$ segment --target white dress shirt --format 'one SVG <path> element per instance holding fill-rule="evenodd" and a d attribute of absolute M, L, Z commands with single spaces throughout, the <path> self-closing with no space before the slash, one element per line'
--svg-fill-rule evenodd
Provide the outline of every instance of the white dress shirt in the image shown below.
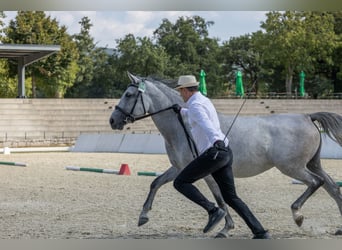
<path fill-rule="evenodd" d="M 181 109 L 182 116 L 186 117 L 190 126 L 190 130 L 195 143 L 199 154 L 201 154 L 207 149 L 212 146 L 218 140 L 223 140 L 225 136 L 221 130 L 219 121 L 216 110 L 214 106 L 210 100 L 199 92 L 195 92 L 186 102 L 186 107 Z M 226 147 L 229 142 L 227 138 L 225 140 Z"/>

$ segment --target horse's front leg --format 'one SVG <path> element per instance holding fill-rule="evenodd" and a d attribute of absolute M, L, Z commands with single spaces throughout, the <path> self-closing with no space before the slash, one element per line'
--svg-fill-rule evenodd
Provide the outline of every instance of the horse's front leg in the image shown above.
<path fill-rule="evenodd" d="M 224 200 L 223 199 L 221 192 L 216 182 L 212 177 L 213 176 L 208 176 L 204 178 L 215 199 L 219 207 L 225 210 L 226 212 L 225 221 L 225 225 L 223 229 L 214 237 L 217 238 L 228 238 L 228 234 L 229 230 L 234 229 L 234 222 L 230 214 L 229 213 L 228 208 Z"/>
<path fill-rule="evenodd" d="M 163 185 L 174 180 L 178 174 L 179 170 L 172 166 L 167 170 L 163 173 L 163 174 L 159 176 L 152 182 L 150 186 L 150 190 L 139 217 L 138 226 L 141 226 L 145 224 L 149 221 L 148 213 L 152 208 L 152 204 L 155 196 L 159 188 Z"/>

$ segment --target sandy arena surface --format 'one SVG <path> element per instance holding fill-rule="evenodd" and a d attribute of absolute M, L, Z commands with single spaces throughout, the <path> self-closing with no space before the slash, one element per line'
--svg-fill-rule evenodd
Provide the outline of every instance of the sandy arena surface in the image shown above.
<path fill-rule="evenodd" d="M 27 167 L 0 165 L 0 239 L 158 239 L 194 239 L 213 238 L 223 225 L 223 221 L 218 227 L 208 234 L 203 234 L 202 230 L 208 220 L 205 211 L 193 204 L 177 192 L 170 183 L 163 186 L 157 194 L 152 211 L 149 213 L 150 221 L 141 227 L 137 226 L 138 218 L 149 189 L 150 184 L 155 177 L 137 175 L 137 171 L 157 171 L 162 172 L 170 166 L 166 155 L 150 155 L 107 153 L 78 153 L 65 152 L 61 153 L 13 153 L 9 155 L 0 155 L 0 161 L 28 163 Z M 276 168 L 255 177 L 235 179 L 238 193 L 270 232 L 274 239 L 308 239 L 342 239 L 342 236 L 334 236 L 336 229 L 342 225 L 341 217 L 335 203 L 323 189 L 319 189 L 307 202 L 302 209 L 305 219 L 302 227 L 298 228 L 293 221 L 290 206 L 293 201 L 304 191 L 304 186 L 292 184 L 292 178 L 282 175 Z M 130 176 L 65 170 L 65 166 L 76 166 L 119 170 L 122 163 L 128 164 L 131 172 Z M 236 228 L 230 231 L 230 239 L 251 239 L 251 233 L 235 212 L 230 209 Z M 342 160 L 322 160 L 326 170 L 335 180 L 342 181 Z M 213 200 L 204 182 L 200 181 L 196 184 Z"/>

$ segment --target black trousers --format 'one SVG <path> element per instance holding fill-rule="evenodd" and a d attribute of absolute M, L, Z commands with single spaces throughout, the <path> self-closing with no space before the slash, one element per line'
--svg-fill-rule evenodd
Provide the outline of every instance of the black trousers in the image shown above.
<path fill-rule="evenodd" d="M 209 211 L 215 207 L 215 203 L 208 200 L 193 184 L 194 182 L 211 174 L 217 183 L 223 196 L 224 201 L 237 212 L 237 213 L 245 222 L 254 234 L 261 234 L 265 232 L 263 227 L 247 206 L 238 196 L 236 192 L 232 168 L 233 156 L 231 149 L 228 146 L 227 151 L 221 150 L 219 151 L 213 147 L 208 149 L 183 169 L 174 181 L 174 187 L 187 198 L 199 205 L 209 212 Z"/>

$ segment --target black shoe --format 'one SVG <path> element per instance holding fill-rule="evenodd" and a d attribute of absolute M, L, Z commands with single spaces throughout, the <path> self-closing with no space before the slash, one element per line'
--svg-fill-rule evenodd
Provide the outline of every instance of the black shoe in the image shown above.
<path fill-rule="evenodd" d="M 204 229 L 203 230 L 204 233 L 206 233 L 212 230 L 221 220 L 226 214 L 226 213 L 223 209 L 219 208 L 216 208 L 213 213 L 209 213 L 209 217 L 208 222 Z"/>
<path fill-rule="evenodd" d="M 256 233 L 252 239 L 271 239 L 271 237 L 269 233 L 267 232 L 269 231 L 265 231 L 264 233 L 257 234 Z"/>

